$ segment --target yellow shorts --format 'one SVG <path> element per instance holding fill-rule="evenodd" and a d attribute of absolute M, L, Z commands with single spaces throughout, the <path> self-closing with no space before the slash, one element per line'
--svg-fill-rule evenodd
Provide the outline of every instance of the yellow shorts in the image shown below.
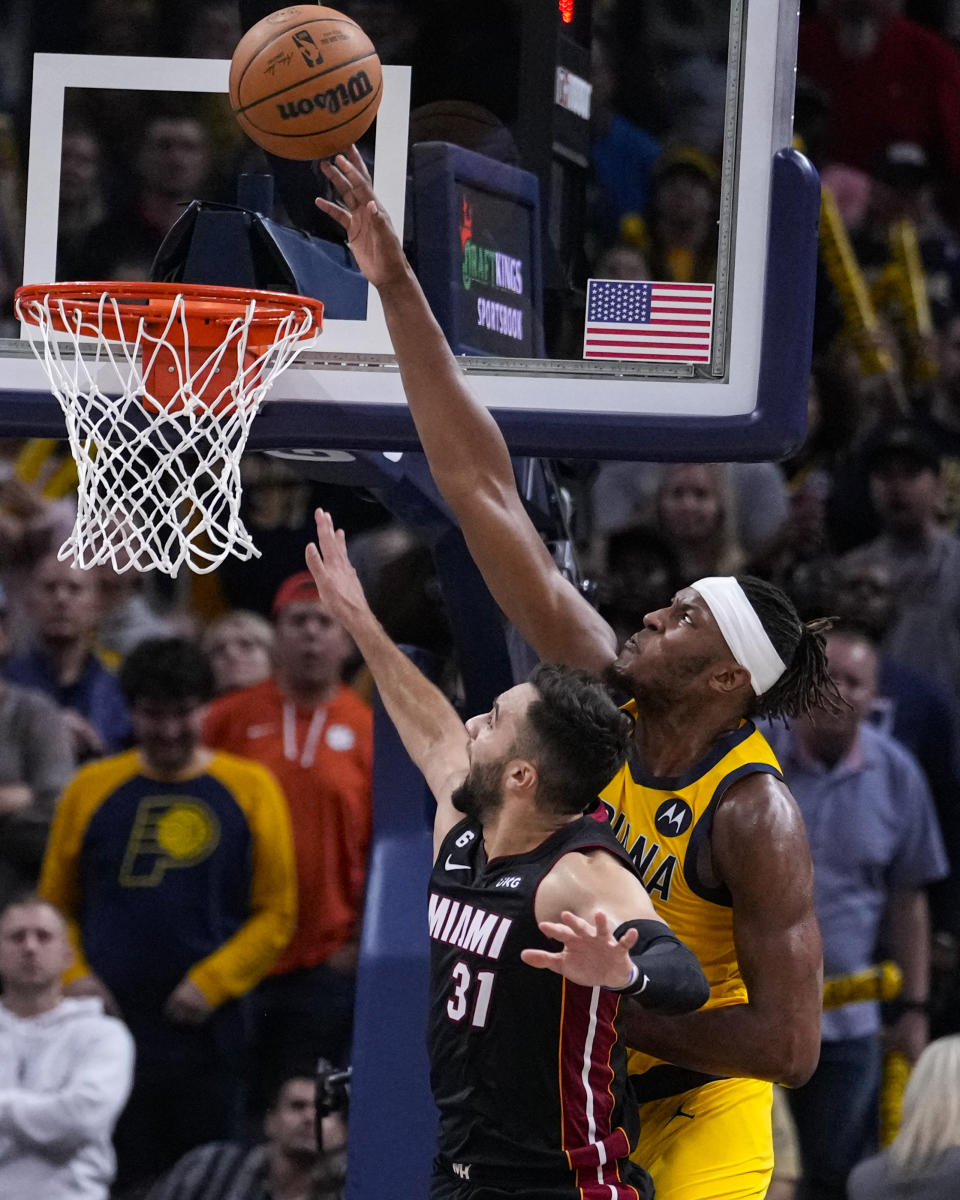
<path fill-rule="evenodd" d="M 772 1116 L 772 1084 L 754 1080 L 735 1079 L 713 1081 L 681 1094 L 640 1105 L 641 1134 L 632 1158 L 649 1171 L 655 1183 L 657 1200 L 762 1200 L 766 1193 L 773 1167 Z"/>

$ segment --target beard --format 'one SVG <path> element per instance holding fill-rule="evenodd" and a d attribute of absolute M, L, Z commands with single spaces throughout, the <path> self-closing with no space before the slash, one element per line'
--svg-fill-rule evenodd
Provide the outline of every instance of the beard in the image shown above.
<path fill-rule="evenodd" d="M 631 700 L 635 701 L 645 713 L 668 710 L 689 691 L 690 685 L 709 668 L 715 659 L 707 655 L 688 655 L 683 656 L 673 655 L 668 663 L 659 658 L 652 660 L 633 655 L 622 665 L 618 659 L 606 666 L 602 672 L 602 680 L 616 703 L 621 706 Z"/>
<path fill-rule="evenodd" d="M 466 778 L 451 794 L 451 802 L 455 809 L 469 818 L 482 824 L 499 810 L 502 800 L 500 785 L 501 762 L 472 766 Z"/>
<path fill-rule="evenodd" d="M 621 705 L 636 698 L 636 691 L 632 683 L 615 660 L 607 665 L 601 673 L 602 680 L 605 686 L 610 693 L 615 703 Z"/>

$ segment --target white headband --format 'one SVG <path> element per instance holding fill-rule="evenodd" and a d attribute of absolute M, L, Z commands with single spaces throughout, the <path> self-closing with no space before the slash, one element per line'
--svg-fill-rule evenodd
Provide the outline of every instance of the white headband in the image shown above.
<path fill-rule="evenodd" d="M 736 662 L 748 670 L 755 695 L 762 695 L 772 687 L 786 670 L 786 666 L 774 647 L 759 618 L 736 579 L 732 577 L 706 577 L 690 585 L 703 599 L 716 621 L 722 635 Z"/>

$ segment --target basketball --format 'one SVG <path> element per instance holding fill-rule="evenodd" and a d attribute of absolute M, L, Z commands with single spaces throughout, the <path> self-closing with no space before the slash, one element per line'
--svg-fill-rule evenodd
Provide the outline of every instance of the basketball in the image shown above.
<path fill-rule="evenodd" d="M 279 10 L 261 19 L 244 35 L 233 54 L 229 78 L 230 105 L 240 125 L 253 141 L 272 154 L 291 159 L 308 160 L 335 155 L 360 138 L 374 120 L 382 95 L 382 74 L 379 58 L 369 38 L 353 20 L 332 8 L 304 3 Z"/>

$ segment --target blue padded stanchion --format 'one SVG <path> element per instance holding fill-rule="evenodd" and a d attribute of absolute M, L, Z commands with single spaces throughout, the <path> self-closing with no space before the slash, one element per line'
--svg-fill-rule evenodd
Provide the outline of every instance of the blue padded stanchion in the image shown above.
<path fill-rule="evenodd" d="M 374 828 L 357 985 L 346 1200 L 381 1200 L 385 1194 L 410 1200 L 427 1200 L 438 1118 L 430 1092 L 426 1044 L 429 960 L 426 893 L 432 858 L 433 800 L 418 770 L 413 766 L 380 702 L 375 699 Z M 427 675 L 437 662 L 422 650 L 406 651 Z"/>

